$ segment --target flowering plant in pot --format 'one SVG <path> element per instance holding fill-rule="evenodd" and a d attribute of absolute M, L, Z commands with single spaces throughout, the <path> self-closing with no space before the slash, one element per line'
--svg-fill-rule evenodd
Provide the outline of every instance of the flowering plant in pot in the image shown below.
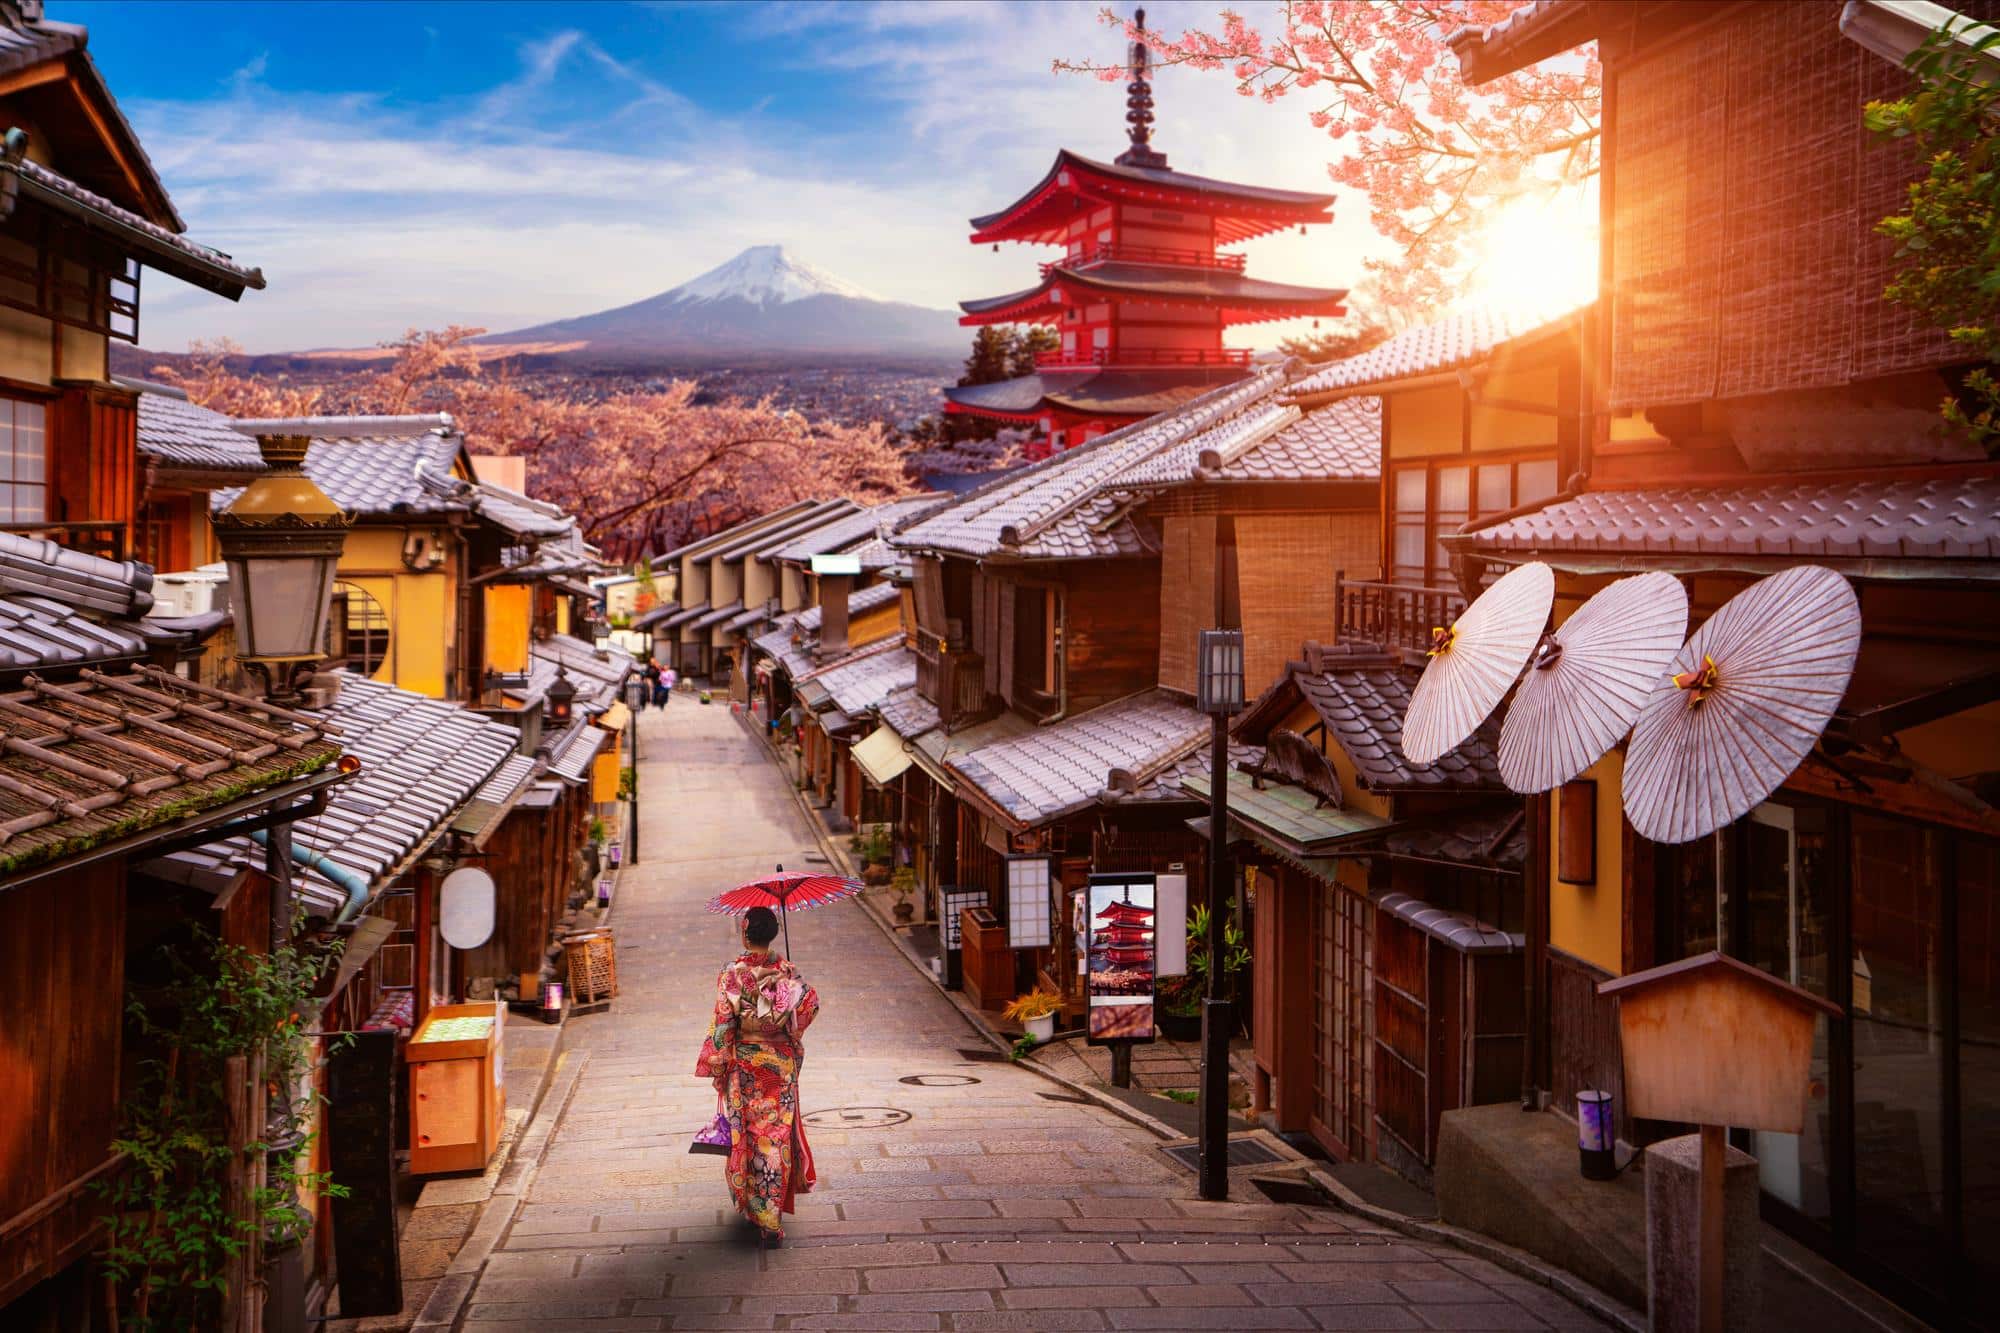
<path fill-rule="evenodd" d="M 1053 990 L 1038 986 L 1036 989 L 1009 1002 L 1003 1010 L 1003 1017 L 1022 1023 L 1028 1036 L 1033 1038 L 1038 1044 L 1053 1039 L 1056 1013 L 1062 1008 L 1062 997 Z"/>

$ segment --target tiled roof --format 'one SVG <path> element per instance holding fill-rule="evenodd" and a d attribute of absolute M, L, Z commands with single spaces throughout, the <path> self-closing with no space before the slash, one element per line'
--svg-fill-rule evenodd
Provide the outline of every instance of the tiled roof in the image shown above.
<path fill-rule="evenodd" d="M 1272 282 L 1225 269 L 1113 261 L 1083 267 L 1051 266 L 1036 286 L 1000 296 L 960 301 L 961 310 L 975 314 L 1005 310 L 1024 302 L 1043 303 L 1038 298 L 1059 286 L 1090 292 L 1166 298 L 1194 298 L 1240 312 L 1274 307 L 1264 318 L 1281 318 L 1302 308 L 1306 314 L 1317 308 L 1336 315 L 1347 289 L 1327 289 Z"/>
<path fill-rule="evenodd" d="M 1498 717 L 1487 719 L 1467 741 L 1425 769 L 1410 765 L 1402 755 L 1401 730 L 1418 672 L 1396 665 L 1348 667 L 1331 666 L 1317 674 L 1294 664 L 1289 677 L 1326 726 L 1327 732 L 1353 763 L 1362 786 L 1371 791 L 1506 791 L 1497 769 Z"/>
<path fill-rule="evenodd" d="M 739 599 L 718 607 L 714 607 L 691 622 L 691 628 L 698 630 L 712 627 L 734 617 L 743 611 L 743 602 Z"/>
<path fill-rule="evenodd" d="M 777 628 L 752 640 L 753 647 L 777 661 L 794 680 L 810 674 L 814 668 L 811 653 L 815 637 L 809 634 L 803 636 L 800 643 L 794 645 L 795 621 L 794 617 L 785 617 Z"/>
<path fill-rule="evenodd" d="M 13 172 L 19 183 L 20 194 L 76 218 L 90 228 L 108 234 L 137 250 L 145 264 L 234 299 L 245 288 L 263 289 L 266 284 L 260 269 L 244 265 L 225 253 L 197 243 L 115 203 L 63 175 L 24 157 L 15 160 L 0 154 L 0 176 Z"/>
<path fill-rule="evenodd" d="M 51 599 L 70 608 L 116 618 L 142 616 L 153 604 L 153 571 L 143 563 L 114 561 L 76 551 L 46 540 L 0 531 L 0 592 Z"/>
<path fill-rule="evenodd" d="M 1125 799 L 1181 799 L 1175 767 L 1201 746 L 1212 730 L 1208 717 L 1157 690 L 1117 701 L 1022 735 L 988 744 L 948 760 L 952 770 L 980 791 L 985 798 L 1024 826 L 1040 823 L 1111 796 L 1114 768 L 1137 778 L 1136 790 L 1117 794 Z"/>
<path fill-rule="evenodd" d="M 1038 196 L 1065 166 L 1077 166 L 1085 171 L 1131 182 L 1194 192 L 1222 199 L 1236 199 L 1255 204 L 1323 211 L 1332 205 L 1333 195 L 1295 191 L 1236 183 L 1170 170 L 1096 161 L 1066 149 L 1059 151 L 1053 164 L 1041 182 L 1008 207 L 970 220 L 975 231 L 992 227 Z"/>
<path fill-rule="evenodd" d="M 936 706 L 922 696 L 914 685 L 897 688 L 884 698 L 878 706 L 879 715 L 884 723 L 905 739 L 913 739 L 937 727 L 941 720 Z"/>
<path fill-rule="evenodd" d="M 570 781 L 587 781 L 592 763 L 612 736 L 611 732 L 580 719 L 550 744 L 550 772 Z"/>
<path fill-rule="evenodd" d="M 1469 86 L 1476 86 L 1597 37 L 1601 6 L 1586 0 L 1532 0 L 1491 25 L 1458 27 L 1445 40 L 1460 64 L 1462 77 Z"/>
<path fill-rule="evenodd" d="M 945 399 L 970 411 L 1015 416 L 1035 415 L 1046 403 L 1074 412 L 1120 417 L 1145 417 L 1176 409 L 1213 390 L 1242 381 L 1246 373 L 1237 366 L 1173 368 L 1113 368 L 1072 371 L 1047 371 L 981 385 L 944 387 Z"/>
<path fill-rule="evenodd" d="M 85 45 L 87 32 L 81 26 L 44 20 L 19 27 L 0 25 L 0 73 L 10 73 L 64 55 Z"/>
<path fill-rule="evenodd" d="M 1391 853 L 1433 860 L 1445 860 L 1471 865 L 1496 865 L 1518 869 L 1525 863 L 1527 838 L 1520 803 L 1515 801 L 1487 813 L 1462 812 L 1399 825 L 1383 837 L 1382 846 Z"/>
<path fill-rule="evenodd" d="M 255 441 L 232 428 L 227 416 L 187 401 L 185 394 L 148 389 L 139 394 L 137 409 L 137 447 L 139 453 L 170 470 L 225 474 L 240 482 L 268 470 Z"/>
<path fill-rule="evenodd" d="M 877 535 L 916 515 L 945 501 L 948 497 L 934 493 L 925 494 L 884 502 L 834 520 L 795 538 L 771 555 L 774 560 L 803 563 L 815 555 L 842 552 Z"/>
<path fill-rule="evenodd" d="M 1377 909 L 1402 919 L 1415 928 L 1444 942 L 1456 951 L 1467 954 L 1492 954 L 1516 952 L 1524 947 L 1523 935 L 1503 932 L 1460 914 L 1442 910 L 1404 893 L 1390 892 L 1375 899 Z"/>
<path fill-rule="evenodd" d="M 337 759 L 342 748 L 319 725 L 266 714 L 248 699 L 200 689 L 153 667 L 126 674 L 85 673 L 80 683 L 60 685 L 36 681 L 0 697 L 8 748 L 0 754 L 0 876 L 60 861 L 63 857 L 153 829 L 167 830 L 183 818 L 317 772 Z"/>
<path fill-rule="evenodd" d="M 1864 560 L 1894 559 L 1991 561 L 2000 556 L 2000 476 L 1984 469 L 1979 473 L 1904 480 L 1795 477 L 1710 486 L 1591 491 L 1447 540 L 1480 552 L 1597 553 L 1616 556 L 1794 558 Z"/>
<path fill-rule="evenodd" d="M 729 620 L 724 627 L 727 631 L 738 632 L 747 630 L 772 617 L 774 613 L 770 602 L 753 606 L 741 612 Z"/>
<path fill-rule="evenodd" d="M 418 478 L 420 485 L 441 500 L 459 502 L 512 535 L 528 538 L 558 538 L 576 532 L 576 520 L 557 505 L 536 499 L 491 482 L 465 479 L 452 475 L 449 464 L 436 468 L 426 461 Z"/>
<path fill-rule="evenodd" d="M 145 617 L 153 602 L 151 569 L 141 564 L 105 560 L 40 539 L 0 532 L 0 671 L 46 670 L 127 660 L 171 649 L 193 648 L 221 623 L 214 615 L 183 620 Z"/>
<path fill-rule="evenodd" d="M 496 775 L 520 742 L 519 731 L 454 704 L 343 673 L 338 696 L 323 716 L 340 730 L 342 748 L 362 761 L 357 777 L 332 789 L 325 812 L 294 825 L 294 853 L 311 852 L 379 888 L 437 837 Z M 262 864 L 263 850 L 244 837 L 175 854 L 172 862 L 207 869 Z M 299 881 L 308 908 L 331 914 L 346 895 L 309 867 Z"/>
<path fill-rule="evenodd" d="M 678 616 L 683 609 L 678 601 L 671 601 L 660 604 L 633 618 L 630 628 L 636 631 L 641 631 L 651 629 Z"/>
<path fill-rule="evenodd" d="M 1134 424 L 1010 474 L 926 515 L 890 539 L 897 547 L 981 556 L 1006 553 L 1028 558 L 1082 558 L 1140 554 L 1147 548 L 1130 521 L 1105 522 L 1115 507 L 1104 495 L 1108 484 L 1130 468 L 1211 428 L 1263 400 L 1282 379 L 1283 370 L 1270 367 L 1242 381 L 1208 393 L 1176 412 Z"/>
<path fill-rule="evenodd" d="M 458 434 L 428 431 L 412 436 L 387 439 L 315 438 L 308 451 L 304 471 L 339 506 L 365 516 L 425 515 L 472 511 L 470 494 L 442 493 L 435 483 L 427 485 L 422 474 L 449 477 L 464 447 Z M 219 511 L 236 497 L 238 490 L 213 492 L 211 506 Z"/>
<path fill-rule="evenodd" d="M 493 776 L 474 793 L 451 823 L 452 831 L 470 836 L 477 846 L 501 822 L 540 771 L 539 761 L 533 757 L 516 753 L 505 760 Z"/>
<path fill-rule="evenodd" d="M 1318 368 L 1289 387 L 1293 396 L 1357 389 L 1454 369 L 1487 359 L 1504 344 L 1533 333 L 1553 329 L 1572 320 L 1589 307 L 1562 310 L 1525 311 L 1512 308 L 1501 311 L 1476 310 L 1448 315 L 1433 323 L 1407 330 L 1366 352 Z"/>
<path fill-rule="evenodd" d="M 636 668 L 636 659 L 616 646 L 597 648 L 567 634 L 557 634 L 532 644 L 530 650 L 529 690 L 537 697 L 553 682 L 560 666 L 578 692 L 574 702 L 576 710 L 600 713 L 617 701 L 622 686 Z"/>
<path fill-rule="evenodd" d="M 786 544 L 816 532 L 828 524 L 840 521 L 854 513 L 858 507 L 853 501 L 842 498 L 817 502 L 809 509 L 784 522 L 767 525 L 750 532 L 710 552 L 705 558 L 733 561 L 748 558 L 769 559 Z"/>
<path fill-rule="evenodd" d="M 826 692 L 841 711 L 853 716 L 858 716 L 877 706 L 892 690 L 914 684 L 916 679 L 916 658 L 901 635 L 883 644 L 873 644 L 820 667 L 800 683 L 813 682 Z"/>
<path fill-rule="evenodd" d="M 1381 474 L 1380 398 L 1364 396 L 1342 399 L 1313 410 L 1234 454 L 1205 452 L 1199 461 L 1205 479 L 1227 481 L 1309 480 L 1374 480 Z"/>

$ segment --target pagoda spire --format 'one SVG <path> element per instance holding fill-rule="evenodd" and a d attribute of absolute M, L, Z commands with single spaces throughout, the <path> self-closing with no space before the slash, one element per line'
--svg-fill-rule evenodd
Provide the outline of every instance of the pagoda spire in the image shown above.
<path fill-rule="evenodd" d="M 1152 92 L 1148 76 L 1150 71 L 1150 49 L 1143 39 L 1134 38 L 1129 47 L 1130 81 L 1127 86 L 1128 97 L 1126 117 L 1130 147 L 1115 160 L 1118 165 L 1170 171 L 1165 155 L 1151 147 L 1151 126 L 1154 120 Z M 1134 25 L 1143 38 L 1145 28 L 1145 10 L 1135 9 Z"/>

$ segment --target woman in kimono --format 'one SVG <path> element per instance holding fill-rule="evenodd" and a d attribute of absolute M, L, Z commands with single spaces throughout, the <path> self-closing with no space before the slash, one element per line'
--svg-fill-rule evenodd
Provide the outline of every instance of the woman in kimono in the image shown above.
<path fill-rule="evenodd" d="M 797 1081 L 803 1058 L 802 1035 L 818 1013 L 818 997 L 791 962 L 770 949 L 780 927 L 774 912 L 760 906 L 747 913 L 743 925 L 744 952 L 720 971 L 712 1027 L 699 1055 L 695 1073 L 714 1082 L 732 1134 L 725 1175 L 737 1209 L 757 1229 L 764 1244 L 782 1243 L 781 1214 L 794 1211 L 795 1195 L 811 1190 L 816 1176 L 798 1110 Z"/>

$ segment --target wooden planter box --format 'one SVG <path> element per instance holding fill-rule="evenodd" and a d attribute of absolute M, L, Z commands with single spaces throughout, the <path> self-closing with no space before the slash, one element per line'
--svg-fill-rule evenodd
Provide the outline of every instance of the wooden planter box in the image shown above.
<path fill-rule="evenodd" d="M 434 1006 L 406 1046 L 405 1057 L 410 1067 L 410 1172 L 419 1175 L 484 1169 L 500 1141 L 504 1112 L 502 1041 L 505 1007 L 490 1002 Z M 451 1020 L 485 1018 L 488 1026 L 478 1034 L 446 1039 L 441 1036 L 442 1026 Z"/>

